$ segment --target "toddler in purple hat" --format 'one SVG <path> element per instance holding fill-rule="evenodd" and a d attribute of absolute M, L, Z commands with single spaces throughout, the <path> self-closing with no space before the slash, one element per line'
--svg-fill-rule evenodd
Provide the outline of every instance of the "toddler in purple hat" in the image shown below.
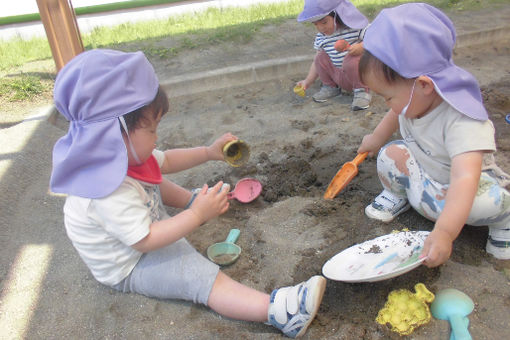
<path fill-rule="evenodd" d="M 363 110 L 369 107 L 371 95 L 367 87 L 361 83 L 358 73 L 358 65 L 362 50 L 362 42 L 368 23 L 367 19 L 349 0 L 305 0 L 304 8 L 297 18 L 298 22 L 312 22 L 319 31 L 315 37 L 314 48 L 318 51 L 305 79 L 298 82 L 296 86 L 300 86 L 305 90 L 311 86 L 318 77 L 323 82 L 320 90 L 311 97 L 317 102 L 325 102 L 329 99 L 340 94 L 342 90 L 354 93 L 353 101 L 351 106 L 353 110 Z"/>
<path fill-rule="evenodd" d="M 410 3 L 381 11 L 366 32 L 364 43 L 364 52 L 359 65 L 360 77 L 373 91 L 383 96 L 390 110 L 372 133 L 364 137 L 358 151 L 374 155 L 378 150 L 377 171 L 384 189 L 365 210 L 368 217 L 387 222 L 412 207 L 423 216 L 435 222 L 434 228 L 425 241 L 421 256 L 427 266 L 434 267 L 445 263 L 451 255 L 453 242 L 458 236 L 465 224 L 477 226 L 489 225 L 489 236 L 486 247 L 487 252 L 499 259 L 510 259 L 510 195 L 504 186 L 510 184 L 509 177 L 495 164 L 493 154 L 496 150 L 494 128 L 483 105 L 478 83 L 473 76 L 453 63 L 452 55 L 456 34 L 453 24 L 447 16 L 436 8 L 424 3 Z M 398 128 L 403 139 L 384 145 Z"/>
<path fill-rule="evenodd" d="M 163 299 L 181 299 L 205 304 L 223 316 L 240 320 L 264 322 L 274 326 L 290 337 L 302 336 L 315 316 L 321 303 L 326 281 L 324 277 L 317 275 L 295 286 L 276 289 L 270 294 L 258 291 L 233 280 L 191 246 L 184 237 L 203 224 L 228 210 L 228 185 L 219 182 L 210 189 L 206 184 L 199 190 L 191 192 L 161 176 L 181 171 L 211 160 L 224 160 L 222 146 L 237 137 L 227 133 L 217 139 L 209 146 L 161 151 L 156 149 L 158 124 L 169 109 L 167 96 L 160 86 L 152 66 L 141 52 L 131 53 L 98 49 L 84 52 L 75 57 L 58 73 L 54 90 L 54 98 L 57 109 L 70 121 L 68 133 L 54 144 L 53 167 L 50 183 L 51 191 L 67 194 L 64 211 L 66 233 L 82 259 L 98 281 L 119 291 L 132 292 Z M 171 218 L 165 210 L 164 205 L 183 209 Z"/>

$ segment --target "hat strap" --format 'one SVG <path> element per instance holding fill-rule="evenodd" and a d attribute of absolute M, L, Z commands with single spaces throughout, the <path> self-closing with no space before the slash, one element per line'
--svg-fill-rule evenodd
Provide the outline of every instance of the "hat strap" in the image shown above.
<path fill-rule="evenodd" d="M 411 103 L 413 96 L 415 88 L 417 78 L 416 77 L 414 81 L 408 103 L 407 104 L 402 110 L 400 113 L 400 115 L 405 116 L 406 113 Z"/>
<path fill-rule="evenodd" d="M 118 118 L 124 130 L 125 130 L 129 145 L 131 152 L 133 157 L 137 163 L 137 164 L 141 164 L 142 163 L 138 157 L 130 138 L 128 129 L 125 121 L 123 117 L 124 116 L 119 116 Z"/>

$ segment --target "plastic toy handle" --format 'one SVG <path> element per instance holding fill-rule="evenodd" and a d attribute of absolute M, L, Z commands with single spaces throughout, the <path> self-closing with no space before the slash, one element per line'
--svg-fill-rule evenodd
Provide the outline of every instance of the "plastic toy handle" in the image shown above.
<path fill-rule="evenodd" d="M 465 321 L 463 316 L 459 314 L 453 314 L 455 315 L 451 315 L 449 319 L 451 327 L 452 333 L 451 339 L 460 340 L 472 340 L 472 338 L 468 330 L 468 328 Z"/>
<path fill-rule="evenodd" d="M 364 161 L 368 154 L 368 152 L 364 152 L 359 154 L 354 158 L 352 162 L 358 165 Z"/>
<path fill-rule="evenodd" d="M 235 243 L 237 240 L 240 234 L 240 230 L 238 229 L 231 229 L 225 241 L 225 242 L 230 243 Z"/>

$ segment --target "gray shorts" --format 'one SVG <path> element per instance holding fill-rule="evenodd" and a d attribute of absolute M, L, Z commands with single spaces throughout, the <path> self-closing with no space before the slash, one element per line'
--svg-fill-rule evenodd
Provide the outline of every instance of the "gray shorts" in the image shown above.
<path fill-rule="evenodd" d="M 122 281 L 111 288 L 128 293 L 138 293 L 146 296 L 164 299 L 181 299 L 207 305 L 208 298 L 219 271 L 219 266 L 210 261 L 202 255 L 183 238 L 169 246 L 144 254 L 129 275 Z"/>

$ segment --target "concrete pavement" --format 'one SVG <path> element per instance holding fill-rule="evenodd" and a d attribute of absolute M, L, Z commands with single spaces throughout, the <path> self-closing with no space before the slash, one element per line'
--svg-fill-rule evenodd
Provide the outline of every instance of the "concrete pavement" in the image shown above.
<path fill-rule="evenodd" d="M 220 8 L 233 7 L 245 7 L 258 4 L 282 2 L 286 0 L 191 0 L 159 5 L 107 12 L 83 15 L 77 16 L 78 25 L 81 33 L 88 33 L 97 27 L 106 26 L 115 26 L 127 22 L 133 22 L 158 19 L 163 19 L 188 13 L 196 13 L 212 7 Z M 27 39 L 33 37 L 42 37 L 46 35 L 41 21 L 24 23 L 0 26 L 0 38 L 7 39 L 17 36 Z M 0 5 L 0 13 L 4 16 L 23 14 L 38 13 L 39 11 L 35 0 L 24 0 L 15 4 L 4 2 Z M 75 8 L 106 3 L 115 2 L 107 0 L 92 1 L 88 0 L 71 1 Z M 15 12 L 9 10 L 14 7 Z"/>

